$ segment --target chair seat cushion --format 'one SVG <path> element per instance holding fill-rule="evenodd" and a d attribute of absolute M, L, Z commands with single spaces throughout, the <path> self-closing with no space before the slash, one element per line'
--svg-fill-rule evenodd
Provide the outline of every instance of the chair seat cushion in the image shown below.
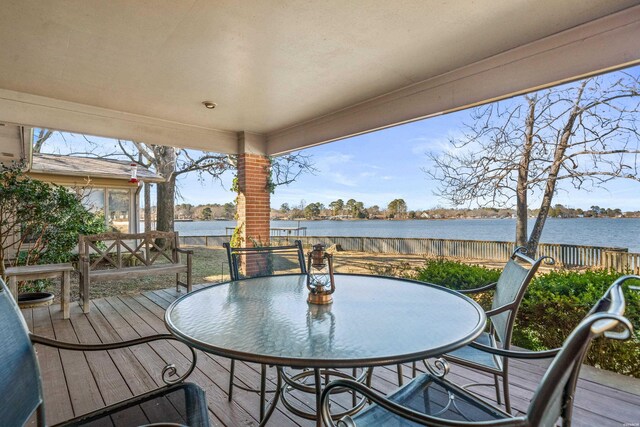
<path fill-rule="evenodd" d="M 467 345 L 457 350 L 446 354 L 444 357 L 449 360 L 473 367 L 474 365 L 489 368 L 501 372 L 502 370 L 502 361 L 500 356 L 495 356 L 486 352 Z M 484 332 L 474 341 L 478 343 L 495 348 L 495 341 L 489 333 Z"/>
<path fill-rule="evenodd" d="M 58 426 L 136 426 L 157 423 L 172 423 L 191 426 L 209 426 L 207 403 L 204 392 L 200 387 L 191 383 L 183 383 L 162 388 L 134 398 L 67 421 Z"/>
<path fill-rule="evenodd" d="M 509 415 L 498 410 L 450 382 L 436 378 L 429 374 L 422 374 L 392 394 L 388 398 L 396 403 L 421 413 L 453 421 L 489 421 L 511 417 Z M 387 427 L 412 426 L 417 426 L 421 425 L 394 414 L 374 404 L 366 408 L 360 413 L 351 418 L 357 426 L 383 426 Z"/>

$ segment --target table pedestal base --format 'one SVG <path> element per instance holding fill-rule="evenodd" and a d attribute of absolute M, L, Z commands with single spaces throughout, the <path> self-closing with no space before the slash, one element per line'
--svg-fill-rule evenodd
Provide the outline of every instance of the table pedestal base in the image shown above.
<path fill-rule="evenodd" d="M 284 368 L 278 368 L 278 375 L 284 383 L 280 394 L 280 398 L 284 406 L 291 412 L 303 418 L 317 421 L 317 425 L 321 426 L 321 421 L 318 414 L 320 413 L 320 397 L 324 386 L 334 378 L 341 378 L 352 379 L 362 383 L 370 384 L 372 372 L 372 368 L 360 369 L 354 369 L 351 374 L 335 369 L 307 369 L 293 375 L 288 375 Z M 355 392 L 350 392 L 352 395 L 351 407 L 336 413 L 332 414 L 332 418 L 339 419 L 347 415 L 352 415 L 359 411 L 366 405 L 367 401 L 364 397 L 357 398 Z M 295 404 L 293 392 L 301 392 L 315 395 L 316 403 L 315 411 L 306 410 Z M 336 394 L 343 393 L 349 391 L 345 390 L 343 391 L 337 391 Z"/>

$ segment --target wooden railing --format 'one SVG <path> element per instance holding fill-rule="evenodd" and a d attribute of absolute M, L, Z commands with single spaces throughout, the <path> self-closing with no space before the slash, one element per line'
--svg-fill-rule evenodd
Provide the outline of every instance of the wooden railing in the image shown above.
<path fill-rule="evenodd" d="M 216 247 L 221 248 L 224 242 L 229 242 L 231 236 L 223 235 L 211 235 L 209 236 L 180 236 L 180 240 L 181 244 L 197 246 Z"/>
<path fill-rule="evenodd" d="M 612 269 L 619 272 L 631 272 L 635 274 L 640 274 L 640 253 L 616 252 L 608 252 L 604 254 L 603 268 Z"/>
<path fill-rule="evenodd" d="M 338 245 L 344 250 L 362 252 L 404 254 L 420 254 L 425 256 L 480 260 L 507 261 L 515 247 L 514 242 L 415 238 L 346 237 L 342 236 L 293 236 L 289 237 L 271 237 L 273 244 L 285 244 L 297 239 L 301 240 L 306 247 L 316 243 L 321 243 L 327 246 Z M 559 266 L 572 267 L 610 268 L 620 272 L 632 272 L 640 275 L 640 253 L 630 253 L 624 248 L 558 244 L 541 243 L 538 249 L 538 256 L 552 256 Z M 213 247 L 221 247 L 222 243 L 229 240 L 229 236 L 180 236 L 181 243 L 188 245 L 197 245 Z"/>

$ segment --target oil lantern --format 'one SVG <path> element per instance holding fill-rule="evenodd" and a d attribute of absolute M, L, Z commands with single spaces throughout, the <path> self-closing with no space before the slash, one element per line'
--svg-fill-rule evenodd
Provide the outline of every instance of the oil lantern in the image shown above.
<path fill-rule="evenodd" d="M 332 255 L 324 251 L 325 247 L 321 244 L 316 244 L 308 255 L 307 272 L 307 287 L 309 291 L 309 295 L 307 301 L 312 304 L 329 304 L 333 301 L 332 296 L 335 290 L 335 285 L 333 271 L 333 264 Z"/>

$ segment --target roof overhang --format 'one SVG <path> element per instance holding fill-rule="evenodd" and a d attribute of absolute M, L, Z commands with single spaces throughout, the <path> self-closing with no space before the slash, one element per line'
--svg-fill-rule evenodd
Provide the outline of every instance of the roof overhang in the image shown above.
<path fill-rule="evenodd" d="M 293 2 L 283 5 L 280 1 L 240 2 L 173 2 L 163 3 L 82 1 L 71 7 L 62 0 L 41 1 L 27 0 L 4 5 L 0 21 L 0 121 L 32 127 L 43 127 L 81 133 L 235 154 L 245 146 L 243 135 L 259 135 L 266 153 L 274 155 L 484 103 L 640 62 L 640 2 L 636 0 L 601 1 L 593 0 L 537 1 L 496 0 L 484 3 L 465 0 L 438 2 L 417 0 L 400 3 L 361 1 Z M 209 100 L 219 103 L 217 108 L 208 111 L 200 102 Z"/>
<path fill-rule="evenodd" d="M 24 169 L 27 170 L 31 167 L 31 151 L 32 147 L 31 142 L 33 139 L 33 130 L 22 126 L 5 123 L 0 123 L 0 163 L 9 167 L 12 163 L 17 164 L 23 164 Z"/>
<path fill-rule="evenodd" d="M 131 178 L 131 162 L 108 159 L 38 153 L 34 153 L 33 156 L 30 174 L 44 175 L 62 177 L 75 177 L 93 179 L 98 178 L 116 181 L 128 182 Z M 166 181 L 163 177 L 154 173 L 143 167 L 138 165 L 137 168 L 137 179 L 143 182 L 158 183 Z"/>

